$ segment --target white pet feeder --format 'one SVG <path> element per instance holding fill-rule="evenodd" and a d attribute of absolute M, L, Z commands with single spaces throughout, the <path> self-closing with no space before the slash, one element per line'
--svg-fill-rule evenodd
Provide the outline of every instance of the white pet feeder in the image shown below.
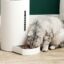
<path fill-rule="evenodd" d="M 17 46 L 13 48 L 13 52 L 14 52 L 24 55 L 34 55 L 40 53 L 40 47 L 30 49 L 26 49 L 19 47 L 21 46 Z"/>
<path fill-rule="evenodd" d="M 1 22 L 2 20 L 1 25 L 1 36 L 2 34 L 1 41 L 1 49 L 7 51 L 12 51 L 12 48 L 15 46 L 22 44 L 26 36 L 27 28 L 28 30 L 29 20 L 29 0 L 2 0 L 1 3 Z M 26 20 L 26 30 L 23 29 L 25 29 L 24 26 L 24 22 Z M 25 18 L 25 14 L 26 14 L 26 18 Z M 26 19 L 24 21 L 24 18 Z"/>

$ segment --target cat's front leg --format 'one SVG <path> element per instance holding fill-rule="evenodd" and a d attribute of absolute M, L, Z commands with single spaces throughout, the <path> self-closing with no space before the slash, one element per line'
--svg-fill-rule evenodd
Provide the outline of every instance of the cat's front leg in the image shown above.
<path fill-rule="evenodd" d="M 48 51 L 49 45 L 51 41 L 51 37 L 50 36 L 46 34 L 43 39 L 42 50 L 43 51 L 45 52 Z"/>
<path fill-rule="evenodd" d="M 44 52 L 48 51 L 48 49 L 50 42 L 48 41 L 44 41 L 42 49 L 43 53 Z"/>
<path fill-rule="evenodd" d="M 60 44 L 62 39 L 61 38 L 59 35 L 59 34 L 55 36 L 54 37 L 52 40 L 51 44 L 50 49 L 53 50 L 57 48 L 58 48 L 58 47 Z"/>

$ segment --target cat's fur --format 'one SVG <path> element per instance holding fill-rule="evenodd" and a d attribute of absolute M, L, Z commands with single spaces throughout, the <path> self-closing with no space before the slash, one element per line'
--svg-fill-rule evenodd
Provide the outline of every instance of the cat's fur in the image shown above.
<path fill-rule="evenodd" d="M 42 46 L 42 51 L 46 51 L 50 48 L 50 49 L 54 49 L 58 47 L 59 46 L 63 47 L 63 45 L 62 41 L 63 43 L 64 39 L 63 40 L 64 36 L 64 32 L 63 25 L 61 21 L 62 20 L 57 19 L 59 18 L 53 17 L 46 17 L 48 18 L 34 20 L 34 22 L 30 25 L 27 36 L 28 36 L 27 39 L 27 44 L 32 46 L 33 47 Z M 62 44 L 62 45 L 61 46 L 61 42 Z M 30 42 L 31 42 L 31 43 L 30 44 Z M 50 46 L 51 47 L 49 47 L 49 46 Z"/>

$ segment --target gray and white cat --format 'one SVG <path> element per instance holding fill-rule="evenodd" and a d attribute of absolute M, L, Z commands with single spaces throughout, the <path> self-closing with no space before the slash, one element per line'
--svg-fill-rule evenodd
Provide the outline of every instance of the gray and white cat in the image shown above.
<path fill-rule="evenodd" d="M 27 36 L 27 44 L 31 46 L 31 47 L 35 47 L 42 46 L 42 51 L 48 51 L 49 47 L 51 49 L 54 49 L 58 47 L 59 46 L 63 47 L 64 45 L 63 46 L 64 42 L 63 44 L 64 38 L 64 34 L 63 23 L 61 22 L 62 21 L 55 17 L 46 17 L 48 18 L 40 19 L 37 18 L 37 20 L 33 20 L 35 21 L 30 25 Z"/>

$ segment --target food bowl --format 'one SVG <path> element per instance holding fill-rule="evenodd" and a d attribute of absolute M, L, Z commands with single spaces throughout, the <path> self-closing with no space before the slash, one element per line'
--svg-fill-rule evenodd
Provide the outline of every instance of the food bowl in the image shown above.
<path fill-rule="evenodd" d="M 19 46 L 15 46 L 13 49 L 13 53 L 14 52 L 24 55 L 32 55 L 40 53 L 40 47 L 32 48 L 33 49 L 28 48 L 24 48 Z"/>

